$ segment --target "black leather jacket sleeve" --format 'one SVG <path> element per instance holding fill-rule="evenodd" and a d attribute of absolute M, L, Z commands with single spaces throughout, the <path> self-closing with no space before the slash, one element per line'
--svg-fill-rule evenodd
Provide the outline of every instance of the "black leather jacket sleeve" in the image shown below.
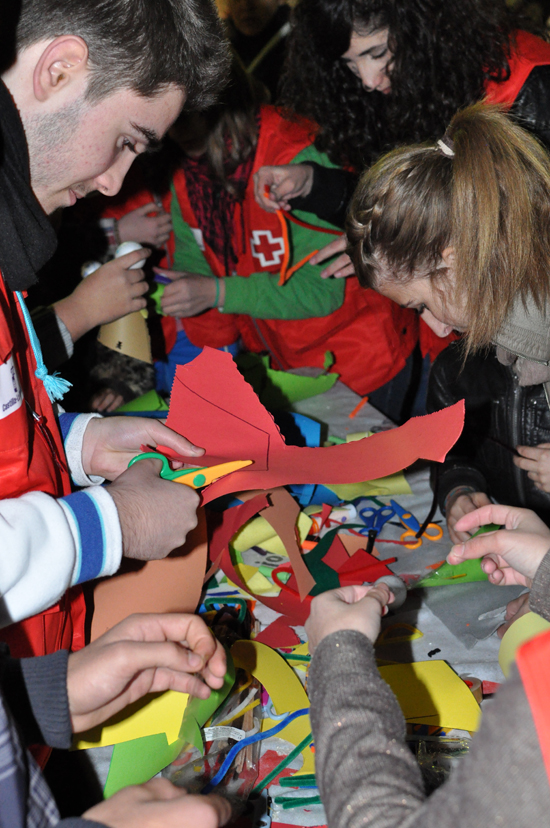
<path fill-rule="evenodd" d="M 550 65 L 534 67 L 520 91 L 511 109 L 511 113 L 519 124 L 531 132 L 550 148 Z"/>
<path fill-rule="evenodd" d="M 358 181 L 358 175 L 339 168 L 328 168 L 313 162 L 306 162 L 313 168 L 314 174 L 312 189 L 308 196 L 292 199 L 292 208 L 310 212 L 338 227 L 344 228 L 348 207 Z"/>

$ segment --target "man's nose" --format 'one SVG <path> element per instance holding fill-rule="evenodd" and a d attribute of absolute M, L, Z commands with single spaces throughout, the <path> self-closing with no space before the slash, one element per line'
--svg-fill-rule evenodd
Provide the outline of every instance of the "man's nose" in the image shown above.
<path fill-rule="evenodd" d="M 95 188 L 107 196 L 115 196 L 120 190 L 125 177 L 131 165 L 135 159 L 135 156 L 129 152 L 123 154 L 104 172 L 94 179 Z"/>

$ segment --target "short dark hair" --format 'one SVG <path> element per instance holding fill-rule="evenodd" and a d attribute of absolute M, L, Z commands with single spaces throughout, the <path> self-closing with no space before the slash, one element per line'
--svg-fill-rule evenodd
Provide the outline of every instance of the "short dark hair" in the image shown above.
<path fill-rule="evenodd" d="M 171 84 L 186 89 L 186 108 L 203 108 L 215 102 L 217 93 L 224 86 L 228 67 L 228 50 L 221 22 L 212 0 L 22 0 L 16 35 L 17 52 L 37 42 L 66 34 L 81 36 L 88 45 L 91 73 L 86 99 L 97 102 L 120 88 L 128 88 L 145 97 L 153 97 Z"/>

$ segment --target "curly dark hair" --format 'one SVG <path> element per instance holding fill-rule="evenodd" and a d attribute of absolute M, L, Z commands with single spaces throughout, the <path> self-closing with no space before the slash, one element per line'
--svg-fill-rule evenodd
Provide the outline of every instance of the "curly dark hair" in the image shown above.
<path fill-rule="evenodd" d="M 503 81 L 509 77 L 508 58 L 519 19 L 505 7 L 503 0 L 349 0 L 301 0 L 295 8 L 279 102 L 284 107 L 318 122 L 320 129 L 315 142 L 318 149 L 327 152 L 333 162 L 359 169 L 371 164 L 381 153 L 402 144 L 436 139 L 444 133 L 447 124 L 458 109 L 482 99 L 486 80 Z M 385 28 L 389 30 L 388 44 L 393 55 L 389 68 L 391 95 L 364 91 L 360 80 L 351 73 L 340 58 L 349 47 L 352 33 L 369 34 Z"/>

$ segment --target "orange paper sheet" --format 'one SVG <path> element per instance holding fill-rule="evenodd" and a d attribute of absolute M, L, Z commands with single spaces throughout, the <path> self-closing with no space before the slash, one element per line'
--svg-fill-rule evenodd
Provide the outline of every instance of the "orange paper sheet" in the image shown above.
<path fill-rule="evenodd" d="M 178 366 L 172 390 L 170 410 L 166 425 L 207 450 L 201 461 L 206 466 L 231 460 L 252 459 L 254 464 L 242 471 L 232 473 L 208 487 L 203 493 L 203 502 L 207 503 L 221 495 L 253 489 L 265 489 L 291 484 L 327 484 L 352 483 L 386 476 L 407 467 L 420 458 L 436 461 L 442 461 L 461 433 L 464 419 L 464 401 L 436 413 L 412 419 L 399 428 L 379 433 L 352 443 L 320 448 L 287 446 L 271 416 L 239 372 L 231 356 L 227 353 L 205 347 L 203 351 L 193 362 Z"/>

